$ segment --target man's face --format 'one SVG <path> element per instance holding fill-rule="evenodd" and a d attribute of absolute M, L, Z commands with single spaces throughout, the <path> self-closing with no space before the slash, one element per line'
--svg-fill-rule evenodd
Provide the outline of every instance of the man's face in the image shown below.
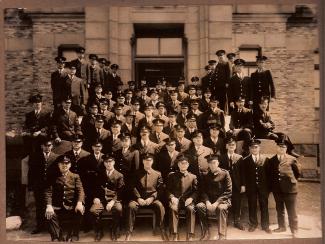
<path fill-rule="evenodd" d="M 102 150 L 102 146 L 100 145 L 95 145 L 91 147 L 93 148 L 92 149 L 95 154 L 99 154 L 101 151 Z"/>
<path fill-rule="evenodd" d="M 61 63 L 57 63 L 57 68 L 59 69 L 63 69 L 65 65 L 66 64 L 59 62 Z"/>
<path fill-rule="evenodd" d="M 52 151 L 53 145 L 51 144 L 42 144 L 42 151 L 45 153 L 50 153 Z"/>
<path fill-rule="evenodd" d="M 131 124 L 132 124 L 133 120 L 134 117 L 132 116 L 126 116 L 126 123 Z"/>
<path fill-rule="evenodd" d="M 172 101 L 176 101 L 177 99 L 177 94 L 176 93 L 172 93 L 174 94 L 170 94 L 172 95 L 170 96 L 172 100 Z"/>
<path fill-rule="evenodd" d="M 159 108 L 158 106 L 158 111 L 159 115 L 164 115 L 165 109 L 164 107 L 160 106 Z"/>
<path fill-rule="evenodd" d="M 122 114 L 122 108 L 118 107 L 115 109 L 115 113 L 118 117 L 119 116 Z"/>
<path fill-rule="evenodd" d="M 219 166 L 219 161 L 216 159 L 213 160 L 208 163 L 208 166 L 212 173 L 216 172 L 218 170 Z"/>
<path fill-rule="evenodd" d="M 91 65 L 96 65 L 98 63 L 97 60 L 93 59 L 90 60 Z"/>
<path fill-rule="evenodd" d="M 59 169 L 62 174 L 64 174 L 68 172 L 71 166 L 71 163 L 67 163 L 59 162 L 58 165 Z"/>
<path fill-rule="evenodd" d="M 260 146 L 258 145 L 253 145 L 249 147 L 250 153 L 254 155 L 258 155 L 260 151 Z"/>
<path fill-rule="evenodd" d="M 236 106 L 239 108 L 243 108 L 245 104 L 245 100 L 238 100 L 240 101 L 236 101 Z"/>
<path fill-rule="evenodd" d="M 258 60 L 257 65 L 259 69 L 264 69 L 265 67 L 265 61 L 259 61 Z"/>
<path fill-rule="evenodd" d="M 213 66 L 215 65 L 209 65 L 208 69 L 207 70 L 207 74 L 209 74 L 213 72 L 215 67 Z"/>
<path fill-rule="evenodd" d="M 226 148 L 228 151 L 232 151 L 233 153 L 236 149 L 236 142 L 231 142 L 227 144 L 226 143 Z"/>
<path fill-rule="evenodd" d="M 143 164 L 145 169 L 151 169 L 153 163 L 153 159 L 152 158 L 148 158 L 143 160 Z"/>
<path fill-rule="evenodd" d="M 278 145 L 277 148 L 277 154 L 282 155 L 284 155 L 285 154 L 287 150 L 287 146 L 283 145 Z"/>
<path fill-rule="evenodd" d="M 36 102 L 38 103 L 33 103 L 33 106 L 34 110 L 41 110 L 42 106 L 42 102 Z"/>
<path fill-rule="evenodd" d="M 81 150 L 81 148 L 83 144 L 83 142 L 81 141 L 72 141 L 72 146 L 73 150 L 78 151 L 80 148 Z"/>
<path fill-rule="evenodd" d="M 79 59 L 83 59 L 85 55 L 84 53 L 77 53 L 77 55 Z"/>
<path fill-rule="evenodd" d="M 210 107 L 213 108 L 217 108 L 218 106 L 218 102 L 214 101 L 210 101 Z"/>
<path fill-rule="evenodd" d="M 196 126 L 196 120 L 191 119 L 187 121 L 188 127 L 191 128 L 195 128 Z"/>
<path fill-rule="evenodd" d="M 99 67 L 102 68 L 104 68 L 105 65 L 103 63 L 99 63 Z"/>
<path fill-rule="evenodd" d="M 187 114 L 188 112 L 188 107 L 183 107 L 182 106 L 181 111 L 183 114 Z"/>
<path fill-rule="evenodd" d="M 63 101 L 62 103 L 62 107 L 66 110 L 70 109 L 71 105 L 71 101 Z"/>
<path fill-rule="evenodd" d="M 151 100 L 156 101 L 157 101 L 159 97 L 157 93 L 152 93 L 150 97 Z"/>
<path fill-rule="evenodd" d="M 202 135 L 199 135 L 193 138 L 193 143 L 197 146 L 201 146 L 203 143 L 203 139 Z"/>
<path fill-rule="evenodd" d="M 120 133 L 121 127 L 119 124 L 115 124 L 113 125 L 112 125 L 111 129 L 113 134 L 115 134 L 115 135 Z"/>
<path fill-rule="evenodd" d="M 127 98 L 130 99 L 132 98 L 133 94 L 132 92 L 128 92 L 126 95 Z"/>
<path fill-rule="evenodd" d="M 210 131 L 210 135 L 213 137 L 218 137 L 220 131 L 216 128 L 212 128 L 208 131 Z"/>
<path fill-rule="evenodd" d="M 192 102 L 191 107 L 193 110 L 198 110 L 199 106 L 199 104 L 197 103 L 193 103 Z"/>
<path fill-rule="evenodd" d="M 176 142 L 172 141 L 174 142 L 167 143 L 166 146 L 167 150 L 170 152 L 176 151 L 175 150 L 176 146 Z"/>
<path fill-rule="evenodd" d="M 176 133 L 178 138 L 183 138 L 185 134 L 185 130 L 183 129 L 179 129 L 179 131 L 178 129 Z"/>
<path fill-rule="evenodd" d="M 142 88 L 141 94 L 142 96 L 146 96 L 147 94 L 147 89 L 145 87 L 143 90 Z"/>
<path fill-rule="evenodd" d="M 189 95 L 195 95 L 196 94 L 196 90 L 194 89 L 190 89 L 189 91 Z"/>
<path fill-rule="evenodd" d="M 106 94 L 105 93 L 105 98 L 107 98 L 109 100 L 113 99 L 112 98 L 112 93 L 110 92 Z"/>
<path fill-rule="evenodd" d="M 157 124 L 154 126 L 156 134 L 157 133 L 161 133 L 163 129 L 163 125 L 159 123 L 160 124 Z"/>
<path fill-rule="evenodd" d="M 147 108 L 144 112 L 147 117 L 151 117 L 152 116 L 152 112 L 153 112 L 151 108 Z"/>
<path fill-rule="evenodd" d="M 96 106 L 92 107 L 90 107 L 90 113 L 93 115 L 97 115 L 98 111 L 98 107 Z"/>
<path fill-rule="evenodd" d="M 209 91 L 208 93 L 204 93 L 204 97 L 208 99 L 211 97 L 211 93 Z"/>
<path fill-rule="evenodd" d="M 97 94 L 101 94 L 103 90 L 101 86 L 97 86 L 96 88 L 95 86 L 95 93 Z"/>
<path fill-rule="evenodd" d="M 261 110 L 265 111 L 267 109 L 268 105 L 268 101 L 267 100 L 263 100 L 263 102 L 259 104 L 259 105 L 261 109 Z"/>
<path fill-rule="evenodd" d="M 76 73 L 76 69 L 74 68 L 70 68 L 69 71 L 70 75 L 74 76 Z"/>
<path fill-rule="evenodd" d="M 111 69 L 112 73 L 116 74 L 117 73 L 117 69 L 115 68 L 113 68 Z"/>
<path fill-rule="evenodd" d="M 169 122 L 174 124 L 176 121 L 176 116 L 175 115 L 171 115 L 167 118 L 169 118 Z"/>
<path fill-rule="evenodd" d="M 133 104 L 133 108 L 135 111 L 139 111 L 140 107 L 140 104 L 136 103 L 137 104 Z"/>
<path fill-rule="evenodd" d="M 219 63 L 220 62 L 225 62 L 226 60 L 226 55 L 223 54 L 223 55 L 218 56 Z"/>
<path fill-rule="evenodd" d="M 106 170 L 110 171 L 114 169 L 115 161 L 116 160 L 114 160 L 110 158 L 104 161 L 104 165 L 106 169 Z"/>
<path fill-rule="evenodd" d="M 178 91 L 180 92 L 184 92 L 185 87 L 184 84 L 179 84 L 178 87 Z"/>
<path fill-rule="evenodd" d="M 123 97 L 119 97 L 117 100 L 118 103 L 120 104 L 124 104 L 125 100 L 125 98 Z"/>
<path fill-rule="evenodd" d="M 228 60 L 230 63 L 234 63 L 235 57 L 230 57 L 232 58 L 228 58 Z"/>
<path fill-rule="evenodd" d="M 100 120 L 101 121 L 95 121 L 95 125 L 96 129 L 100 129 L 103 128 L 104 122 Z"/>
<path fill-rule="evenodd" d="M 100 103 L 100 107 L 101 111 L 106 111 L 108 107 L 108 105 L 103 103 Z"/>
<path fill-rule="evenodd" d="M 187 160 L 182 160 L 178 162 L 178 166 L 180 171 L 184 172 L 185 170 L 186 172 L 189 166 L 189 164 Z"/>
<path fill-rule="evenodd" d="M 127 137 L 123 138 L 123 140 L 121 142 L 123 148 L 127 148 L 130 147 L 131 143 L 131 139 L 128 137 Z"/>
<path fill-rule="evenodd" d="M 146 128 L 145 130 L 141 130 L 140 134 L 141 138 L 147 138 L 149 136 L 149 132 Z"/>
<path fill-rule="evenodd" d="M 234 67 L 234 71 L 238 73 L 242 73 L 242 70 L 243 66 L 241 65 L 235 65 Z"/>

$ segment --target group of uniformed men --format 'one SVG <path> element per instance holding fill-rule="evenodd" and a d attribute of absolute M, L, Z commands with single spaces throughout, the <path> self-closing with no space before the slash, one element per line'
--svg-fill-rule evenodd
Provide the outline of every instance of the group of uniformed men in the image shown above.
<path fill-rule="evenodd" d="M 268 233 L 272 232 L 269 227 L 268 198 L 270 191 L 274 195 L 279 226 L 274 232 L 285 232 L 284 208 L 288 211 L 289 225 L 294 237 L 297 232 L 296 198 L 299 169 L 290 139 L 284 133 L 274 132 L 275 126 L 268 111 L 269 103 L 276 97 L 271 72 L 264 67 L 266 56 L 257 56 L 257 71 L 249 77 L 243 75 L 244 60 L 236 59 L 233 53 L 226 54 L 224 50 L 217 51 L 218 61 L 210 60 L 206 67 L 207 73 L 201 80 L 197 77 L 191 77 L 192 84 L 185 88 L 185 78 L 181 77 L 176 88 L 163 78 L 150 91 L 143 80 L 138 86 L 134 81 L 128 82 L 129 88 L 123 91 L 123 83 L 117 73 L 118 66 L 94 54 L 89 54 L 89 63 L 84 60 L 85 49 L 81 48 L 77 50 L 78 59 L 67 62 L 64 57 L 56 57 L 58 68 L 51 76 L 54 111 L 49 113 L 42 108 L 42 95 L 33 95 L 30 100 L 34 109 L 26 115 L 24 139 L 29 157 L 28 187 L 35 193 L 37 227 L 32 233 L 40 233 L 47 222 L 52 241 L 79 241 L 79 229 L 81 225 L 85 231 L 94 230 L 96 242 L 104 236 L 102 218 L 105 212 L 112 214 L 111 239 L 118 240 L 121 225 L 126 231 L 125 240 L 130 240 L 138 210 L 142 208 L 153 208 L 162 240 L 179 240 L 178 226 L 179 216 L 185 213 L 187 228 L 187 240 L 194 240 L 196 214 L 201 226 L 201 240 L 208 240 L 210 236 L 208 215 L 217 214 L 219 239 L 226 239 L 228 211 L 231 207 L 235 227 L 241 230 L 245 229 L 241 221 L 241 197 L 246 192 L 249 211 L 249 231 L 253 232 L 257 227 L 257 200 L 260 206 L 262 229 Z M 260 140 L 254 138 L 277 140 L 278 153 L 269 159 L 260 152 Z M 73 146 L 61 155 L 55 154 L 52 149 L 69 140 Z M 225 108 L 231 116 L 228 132 L 225 123 Z M 73 221 L 64 228 L 64 220 Z"/>

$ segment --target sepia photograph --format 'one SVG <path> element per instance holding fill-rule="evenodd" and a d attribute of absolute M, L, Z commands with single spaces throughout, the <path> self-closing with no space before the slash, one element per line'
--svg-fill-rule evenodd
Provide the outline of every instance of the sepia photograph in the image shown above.
<path fill-rule="evenodd" d="M 149 5 L 138 2 L 120 5 L 100 4 L 68 6 L 61 5 L 5 8 L 3 14 L 4 58 L 5 156 L 5 194 L 6 240 L 42 242 L 159 241 L 256 240 L 284 239 L 290 242 L 308 238 L 322 238 L 321 163 L 321 122 L 320 34 L 319 5 L 310 3 L 248 3 L 182 4 L 153 2 Z"/>

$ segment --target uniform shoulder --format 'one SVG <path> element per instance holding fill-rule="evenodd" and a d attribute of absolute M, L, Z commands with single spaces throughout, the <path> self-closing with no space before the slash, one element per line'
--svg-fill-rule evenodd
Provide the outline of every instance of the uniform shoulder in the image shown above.
<path fill-rule="evenodd" d="M 160 172 L 156 170 L 152 169 L 152 172 L 157 175 L 160 176 L 161 176 L 161 172 Z"/>

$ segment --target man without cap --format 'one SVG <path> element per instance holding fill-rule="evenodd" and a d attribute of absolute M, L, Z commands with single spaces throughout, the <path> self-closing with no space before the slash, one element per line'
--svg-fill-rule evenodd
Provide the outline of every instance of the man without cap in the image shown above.
<path fill-rule="evenodd" d="M 188 155 L 190 165 L 189 167 L 189 171 L 194 174 L 200 179 L 200 176 L 208 171 L 208 165 L 206 157 L 207 156 L 213 153 L 212 149 L 211 149 L 207 147 L 203 146 L 203 133 L 200 131 L 195 131 L 192 136 L 192 140 L 193 142 L 188 150 L 183 153 L 187 155 Z"/>
<path fill-rule="evenodd" d="M 267 233 L 271 233 L 269 226 L 269 216 L 268 207 L 269 187 L 266 172 L 266 167 L 268 159 L 266 156 L 260 153 L 260 141 L 256 139 L 252 139 L 249 143 L 249 147 L 250 155 L 245 158 L 242 163 L 243 183 L 246 194 L 248 200 L 249 220 L 249 227 L 248 232 L 254 232 L 258 225 L 257 214 L 257 200 L 259 203 L 261 214 L 261 225 L 262 229 Z"/>
<path fill-rule="evenodd" d="M 165 121 L 161 119 L 154 119 L 153 121 L 154 127 L 153 125 L 153 130 L 150 135 L 149 138 L 152 142 L 156 143 L 161 148 L 165 145 L 165 141 L 163 141 L 169 137 L 169 136 L 163 132 L 164 125 Z"/>
<path fill-rule="evenodd" d="M 43 138 L 48 136 L 51 132 L 50 123 L 51 118 L 49 113 L 43 109 L 42 100 L 42 96 L 39 94 L 30 97 L 29 102 L 32 103 L 33 110 L 25 114 L 25 120 L 22 134 L 23 138 L 25 151 L 27 155 L 40 151 L 40 146 Z"/>
<path fill-rule="evenodd" d="M 136 171 L 135 174 L 135 179 L 133 184 L 133 200 L 129 202 L 128 209 L 128 217 L 127 232 L 125 240 L 129 241 L 134 228 L 134 225 L 136 214 L 139 208 L 152 208 L 155 212 L 158 227 L 160 228 L 162 240 L 168 240 L 168 237 L 165 231 L 163 221 L 164 223 L 165 210 L 162 204 L 158 199 L 158 192 L 163 185 L 163 180 L 160 172 L 159 172 L 151 168 L 154 160 L 154 155 L 149 153 L 142 155 L 143 168 Z"/>
<path fill-rule="evenodd" d="M 208 216 L 212 214 L 216 214 L 218 218 L 218 228 L 219 240 L 226 239 L 228 210 L 231 205 L 232 185 L 231 178 L 227 170 L 221 169 L 219 165 L 218 155 L 210 155 L 207 157 L 208 163 L 209 171 L 202 176 L 200 191 L 200 200 L 201 202 L 196 205 L 201 225 L 202 230 L 202 234 L 200 240 L 209 240 L 210 237 L 209 230 Z"/>
<path fill-rule="evenodd" d="M 96 187 L 93 189 L 94 193 L 93 204 L 90 210 L 93 216 L 94 222 L 95 237 L 95 241 L 99 241 L 103 238 L 103 234 L 102 213 L 106 210 L 107 212 L 111 212 L 113 216 L 112 221 L 111 237 L 112 241 L 117 241 L 118 236 L 119 232 L 120 221 L 122 216 L 122 193 L 124 186 L 124 178 L 122 174 L 115 169 L 115 156 L 112 154 L 106 154 L 102 157 L 104 166 L 99 170 L 98 175 L 96 179 Z"/>
<path fill-rule="evenodd" d="M 242 163 L 243 157 L 235 152 L 236 148 L 236 140 L 232 137 L 228 137 L 226 140 L 226 146 L 227 152 L 220 155 L 219 160 L 220 164 L 220 168 L 224 169 L 228 171 L 231 177 L 232 183 L 232 208 L 231 208 L 233 216 L 234 222 L 234 227 L 235 227 L 241 230 L 245 229 L 241 222 L 241 199 L 245 190 L 244 189 L 243 174 Z"/>
<path fill-rule="evenodd" d="M 56 159 L 59 155 L 52 151 L 53 147 L 52 141 L 48 137 L 44 137 L 41 142 L 41 150 L 34 153 L 30 155 L 29 161 L 28 176 L 28 190 L 33 192 L 35 201 L 36 213 L 36 228 L 30 234 L 37 234 L 46 229 L 46 223 L 44 214 L 46 206 L 45 201 L 45 190 L 48 179 L 52 177 L 51 166 Z"/>
<path fill-rule="evenodd" d="M 58 56 L 58 57 L 54 58 L 57 63 L 57 70 L 51 73 L 51 81 L 52 96 L 54 108 L 57 109 L 61 104 L 62 97 L 63 93 L 63 85 L 67 75 L 67 71 L 64 69 L 65 65 L 66 58 Z"/>
<path fill-rule="evenodd" d="M 63 140 L 71 141 L 73 136 L 77 134 L 82 136 L 82 131 L 79 123 L 77 114 L 73 111 L 72 112 L 71 107 L 72 101 L 70 97 L 66 97 L 66 98 L 62 100 L 62 107 L 53 112 L 52 121 L 52 132 L 56 143 L 60 143 L 62 139 Z"/>
<path fill-rule="evenodd" d="M 76 49 L 77 59 L 75 59 L 70 62 L 71 64 L 72 65 L 76 67 L 76 76 L 82 79 L 84 80 L 82 81 L 87 81 L 87 62 L 85 59 L 85 48 L 81 47 L 80 47 Z"/>
<path fill-rule="evenodd" d="M 192 241 L 194 237 L 195 231 L 195 206 L 198 195 L 198 181 L 196 176 L 188 171 L 189 163 L 188 158 L 181 154 L 177 158 L 178 171 L 170 173 L 168 176 L 167 185 L 167 195 L 169 200 L 170 222 L 170 231 L 172 235 L 173 241 L 179 240 L 178 221 L 179 223 L 179 211 L 184 208 L 186 212 L 187 228 L 187 232 L 186 241 Z"/>
<path fill-rule="evenodd" d="M 213 153 L 213 154 L 220 155 L 224 153 L 225 153 L 226 147 L 225 149 L 224 134 L 221 130 L 221 126 L 217 124 L 214 123 L 209 126 L 209 135 L 206 137 L 204 139 L 203 145 L 207 147 L 212 149 Z"/>
<path fill-rule="evenodd" d="M 298 216 L 296 211 L 297 205 L 297 194 L 298 190 L 297 185 L 300 174 L 300 165 L 295 158 L 287 154 L 287 143 L 283 140 L 279 140 L 277 143 L 277 154 L 268 160 L 266 167 L 266 173 L 269 179 L 268 182 L 276 203 L 277 217 L 278 224 L 278 228 L 272 231 L 277 233 L 286 231 L 285 216 L 285 207 L 288 214 L 289 225 L 293 238 L 297 237 L 298 227 Z"/>
<path fill-rule="evenodd" d="M 253 98 L 253 104 L 254 108 L 258 108 L 258 104 L 261 98 L 265 96 L 269 98 L 271 102 L 275 101 L 276 95 L 275 87 L 272 76 L 271 72 L 265 68 L 265 63 L 268 57 L 259 55 L 260 56 L 256 56 L 256 59 L 258 67 L 256 71 L 253 73 L 251 75 L 252 92 Z"/>
<path fill-rule="evenodd" d="M 45 192 L 45 198 L 46 204 L 45 216 L 49 223 L 49 230 L 52 241 L 79 241 L 79 231 L 81 219 L 84 212 L 84 207 L 83 205 L 85 196 L 82 184 L 79 175 L 71 172 L 70 170 L 71 166 L 71 162 L 69 156 L 63 155 L 56 160 L 58 161 L 59 173 L 54 179 L 50 181 Z M 65 219 L 71 221 L 64 230 L 63 228 L 62 221 Z M 68 231 L 64 238 L 64 231 Z"/>

